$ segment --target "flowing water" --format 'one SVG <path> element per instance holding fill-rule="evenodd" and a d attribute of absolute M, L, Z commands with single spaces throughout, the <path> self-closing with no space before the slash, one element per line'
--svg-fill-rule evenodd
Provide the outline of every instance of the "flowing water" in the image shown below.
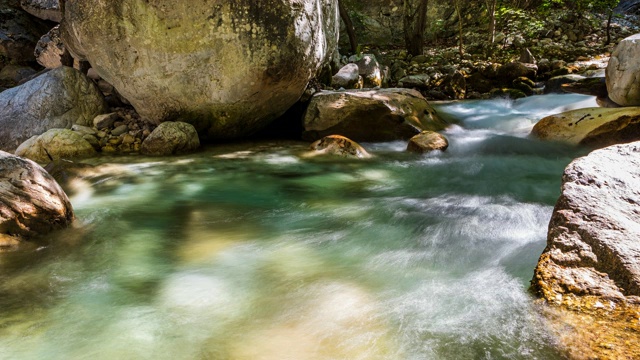
<path fill-rule="evenodd" d="M 306 145 L 300 143 L 266 142 L 214 146 L 192 156 L 158 159 L 131 157 L 92 159 L 100 174 L 75 183 L 72 201 L 79 219 L 75 228 L 59 232 L 37 247 L 0 255 L 0 359 L 506 359 L 560 359 L 527 290 L 537 259 L 544 247 L 547 224 L 557 198 L 563 167 L 585 151 L 526 138 L 533 124 L 543 116 L 572 108 L 596 105 L 593 98 L 576 95 L 535 96 L 517 101 L 499 100 L 453 103 L 439 106 L 440 114 L 462 120 L 446 132 L 451 144 L 448 152 L 421 156 L 404 153 L 405 142 L 363 144 L 376 157 L 370 160 L 305 158 Z"/>

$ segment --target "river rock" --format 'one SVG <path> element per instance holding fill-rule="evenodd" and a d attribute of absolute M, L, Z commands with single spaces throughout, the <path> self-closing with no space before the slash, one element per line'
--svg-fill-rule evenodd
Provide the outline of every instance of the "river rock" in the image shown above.
<path fill-rule="evenodd" d="M 371 156 L 361 145 L 343 136 L 337 135 L 330 135 L 311 143 L 310 149 L 314 151 L 314 155 L 332 155 L 350 158 L 370 158 Z"/>
<path fill-rule="evenodd" d="M 13 150 L 20 144 L 35 135 L 39 135 L 53 128 L 70 128 L 74 123 L 91 127 L 93 119 L 99 114 L 105 113 L 107 109 L 102 95 L 92 82 L 84 75 L 73 68 L 61 67 L 49 71 L 26 83 L 0 93 L 0 149 L 7 150 Z"/>
<path fill-rule="evenodd" d="M 371 88 L 380 87 L 382 84 L 382 76 L 381 67 L 374 55 L 370 54 L 363 54 L 362 56 L 356 63 L 359 69 L 359 74 L 363 79 L 363 86 L 366 88 Z"/>
<path fill-rule="evenodd" d="M 554 301 L 558 295 L 562 296 L 567 294 L 600 296 L 607 299 L 620 300 L 628 296 L 640 296 L 640 200 L 640 141 L 628 144 L 618 145 L 595 151 L 585 157 L 575 160 L 565 170 L 563 177 L 562 193 L 555 207 L 549 227 L 547 246 L 536 269 L 532 285 L 544 297 Z"/>
<path fill-rule="evenodd" d="M 15 156 L 0 150 L 0 234 L 18 238 L 27 238 L 47 233 L 53 230 L 68 226 L 74 218 L 72 207 L 67 196 L 51 176 L 37 164 L 32 161 Z"/>
<path fill-rule="evenodd" d="M 544 92 L 545 94 L 554 93 L 563 93 L 562 85 L 567 84 L 574 83 L 587 78 L 581 75 L 571 74 L 568 75 L 557 76 L 548 80 L 545 85 Z"/>
<path fill-rule="evenodd" d="M 69 66 L 73 66 L 73 59 L 66 49 L 60 37 L 59 26 L 57 26 L 41 37 L 36 46 L 34 53 L 37 62 L 45 68 L 53 69 L 64 65 Z"/>
<path fill-rule="evenodd" d="M 51 27 L 45 21 L 35 18 L 30 15 L 21 8 L 17 0 L 0 0 L 0 55 L 6 58 L 12 63 L 16 64 L 33 62 L 35 59 L 33 51 L 40 37 L 48 31 Z"/>
<path fill-rule="evenodd" d="M 52 129 L 39 136 L 34 136 L 23 143 L 16 149 L 15 154 L 19 156 L 27 158 L 40 163 L 47 163 L 51 161 L 62 159 L 73 159 L 94 156 L 97 154 L 95 149 L 92 144 L 85 139 L 81 133 L 73 131 L 69 129 Z"/>
<path fill-rule="evenodd" d="M 640 59 L 640 34 L 636 34 L 622 40 L 617 46 L 612 54 L 606 70 L 606 84 L 610 99 L 622 106 L 640 106 Z"/>
<path fill-rule="evenodd" d="M 341 68 L 332 78 L 332 82 L 331 85 L 335 88 L 340 88 L 351 89 L 362 88 L 363 84 L 362 82 L 362 78 L 359 74 L 359 70 L 358 65 L 351 63 Z"/>
<path fill-rule="evenodd" d="M 44 20 L 48 20 L 56 22 L 60 22 L 62 18 L 62 11 L 60 5 L 59 0 L 21 0 L 20 4 L 23 9 L 29 13 L 39 18 Z"/>
<path fill-rule="evenodd" d="M 522 77 L 526 77 L 530 79 L 535 79 L 537 72 L 537 66 L 533 64 L 527 64 L 519 62 L 511 62 L 502 66 L 497 69 L 497 77 L 502 83 L 510 85 L 516 79 Z"/>
<path fill-rule="evenodd" d="M 164 122 L 157 127 L 142 143 L 141 148 L 141 153 L 146 155 L 161 156 L 186 153 L 195 151 L 199 148 L 200 144 L 197 132 L 191 124 L 180 122 Z"/>
<path fill-rule="evenodd" d="M 640 139 L 640 107 L 628 107 L 626 108 L 589 108 L 574 110 L 543 118 L 534 127 L 532 131 L 533 136 L 546 140 L 558 141 L 576 145 L 585 145 L 593 147 L 604 147 L 609 145 L 634 141 Z"/>
<path fill-rule="evenodd" d="M 425 153 L 430 152 L 436 150 L 444 151 L 448 148 L 449 144 L 447 138 L 439 133 L 432 131 L 424 131 L 419 134 L 415 136 L 410 139 L 407 147 L 407 151 L 411 152 L 420 153 Z"/>
<path fill-rule="evenodd" d="M 200 134 L 213 138 L 231 138 L 247 135 L 263 127 L 295 104 L 304 92 L 307 84 L 330 59 L 336 47 L 339 29 L 337 0 L 241 0 L 229 2 L 214 0 L 187 2 L 176 0 L 153 2 L 137 0 L 97 0 L 93 1 L 66 1 L 61 29 L 64 43 L 75 57 L 89 61 L 101 77 L 114 86 L 118 92 L 131 103 L 140 115 L 157 123 L 166 120 L 179 119 L 193 124 Z"/>
<path fill-rule="evenodd" d="M 425 89 L 429 88 L 430 76 L 427 74 L 417 74 L 415 75 L 411 75 L 403 77 L 398 81 L 398 86 L 402 88 L 410 88 Z"/>
<path fill-rule="evenodd" d="M 401 139 L 408 139 L 424 130 L 442 130 L 448 125 L 436 112 L 417 90 L 390 88 L 375 90 L 323 91 L 315 94 L 312 98 L 303 120 L 304 131 L 303 138 L 310 141 L 314 141 L 328 135 L 343 135 L 355 141 L 389 141 Z"/>

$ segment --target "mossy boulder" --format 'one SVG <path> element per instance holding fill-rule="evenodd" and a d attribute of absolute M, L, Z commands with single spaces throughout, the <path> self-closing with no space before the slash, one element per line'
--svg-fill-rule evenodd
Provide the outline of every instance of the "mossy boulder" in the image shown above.
<path fill-rule="evenodd" d="M 245 0 L 231 1 L 209 0 L 194 2 L 175 0 L 148 1 L 142 0 L 97 0 L 93 1 L 67 1 L 64 7 L 64 18 L 61 24 L 61 32 L 64 43 L 75 57 L 89 61 L 96 72 L 133 105 L 140 115 L 157 123 L 164 121 L 185 121 L 195 126 L 200 135 L 211 138 L 235 138 L 255 132 L 286 111 L 301 97 L 309 81 L 331 57 L 337 43 L 339 18 L 337 0 Z"/>

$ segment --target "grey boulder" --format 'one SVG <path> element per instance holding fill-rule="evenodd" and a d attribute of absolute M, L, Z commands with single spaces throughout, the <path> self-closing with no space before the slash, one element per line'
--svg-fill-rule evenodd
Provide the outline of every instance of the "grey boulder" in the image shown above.
<path fill-rule="evenodd" d="M 640 60 L 640 34 L 636 34 L 622 40 L 617 46 L 612 54 L 608 65 L 606 69 L 606 82 L 609 98 L 616 103 L 622 106 L 640 106 Z"/>
<path fill-rule="evenodd" d="M 15 154 L 40 163 L 46 163 L 57 160 L 64 159 L 74 159 L 95 156 L 97 153 L 94 147 L 89 141 L 85 139 L 81 133 L 67 129 L 51 129 L 41 135 L 32 137 L 23 143 L 16 149 Z"/>
<path fill-rule="evenodd" d="M 0 93 L 0 149 L 12 151 L 20 144 L 35 135 L 39 135 L 53 128 L 70 128 L 75 124 L 91 126 L 94 118 L 99 114 L 105 113 L 107 109 L 102 95 L 92 82 L 86 76 L 74 69 L 65 66 L 51 70 L 24 84 L 7 90 Z"/>
<path fill-rule="evenodd" d="M 141 153 L 146 155 L 159 156 L 188 153 L 197 150 L 200 144 L 197 132 L 191 124 L 180 122 L 164 122 L 154 129 L 148 137 L 143 142 L 141 146 Z"/>
<path fill-rule="evenodd" d="M 66 1 L 61 29 L 63 41 L 74 57 L 89 61 L 97 73 L 131 103 L 140 115 L 156 123 L 173 119 L 192 123 L 201 135 L 211 138 L 234 138 L 253 133 L 281 115 L 300 99 L 308 83 L 330 59 L 336 47 L 339 33 L 337 0 L 242 0 L 232 1 L 208 0 L 193 2 L 178 0 L 153 1 L 133 0 L 96 0 L 92 1 Z"/>

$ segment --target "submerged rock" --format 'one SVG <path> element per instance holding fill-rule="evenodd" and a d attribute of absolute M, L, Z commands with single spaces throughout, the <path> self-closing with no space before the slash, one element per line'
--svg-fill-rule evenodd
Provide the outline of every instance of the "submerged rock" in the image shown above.
<path fill-rule="evenodd" d="M 602 147 L 615 144 L 640 140 L 640 107 L 628 107 L 626 108 L 588 108 L 575 110 L 543 118 L 533 128 L 532 135 L 541 139 L 563 142 L 576 145 L 585 145 L 593 147 Z"/>
<path fill-rule="evenodd" d="M 331 57 L 336 46 L 338 34 L 338 9 L 336 0 L 243 0 L 228 2 L 216 0 L 189 2 L 174 0 L 155 2 L 136 0 L 97 0 L 93 1 L 66 1 L 61 29 L 64 43 L 75 57 L 89 61 L 100 76 L 115 87 L 118 92 L 131 103 L 141 116 L 157 123 L 167 120 L 178 120 L 192 123 L 201 135 L 213 138 L 235 138 L 255 132 L 283 113 L 299 100 L 310 80 Z"/>
<path fill-rule="evenodd" d="M 532 290 L 551 304 L 558 306 L 560 312 L 568 310 L 568 319 L 555 314 L 554 321 L 560 321 L 566 345 L 585 358 L 637 358 L 640 354 L 636 344 L 640 339 L 640 327 L 637 321 L 640 301 L 640 190 L 640 141 L 628 144 L 618 145 L 595 151 L 585 157 L 575 160 L 565 170 L 563 177 L 562 193 L 556 204 L 549 226 L 546 248 L 541 256 L 532 281 Z M 568 336 L 567 330 L 571 329 L 567 324 L 571 325 L 575 333 Z M 602 343 L 611 344 L 607 347 L 601 347 Z"/>
<path fill-rule="evenodd" d="M 351 158 L 368 158 L 372 156 L 359 144 L 343 136 L 337 135 L 330 135 L 318 140 L 311 144 L 310 148 L 314 151 L 314 155 L 333 155 Z"/>
<path fill-rule="evenodd" d="M 47 163 L 51 161 L 62 159 L 71 159 L 95 156 L 97 153 L 93 145 L 78 132 L 67 129 L 51 129 L 41 135 L 32 137 L 20 145 L 15 152 L 16 155 L 21 156 L 40 163 Z"/>
<path fill-rule="evenodd" d="M 612 54 L 606 70 L 606 84 L 610 99 L 622 106 L 640 106 L 640 60 L 640 34 L 636 34 L 622 40 L 618 45 Z"/>
<path fill-rule="evenodd" d="M 0 238 L 24 239 L 39 235 L 68 226 L 74 218 L 72 207 L 65 193 L 50 175 L 38 165 L 32 161 L 25 159 L 0 151 Z"/>
<path fill-rule="evenodd" d="M 141 148 L 141 153 L 146 155 L 159 156 L 188 153 L 197 150 L 200 145 L 198 135 L 195 129 L 191 124 L 180 122 L 164 122 L 157 127 L 142 143 Z"/>
<path fill-rule="evenodd" d="M 410 139 L 407 147 L 407 151 L 418 153 L 425 153 L 430 152 L 436 150 L 445 151 L 449 145 L 448 141 L 446 137 L 436 132 L 432 131 L 424 131 L 419 134 L 415 136 Z"/>
<path fill-rule="evenodd" d="M 94 118 L 99 114 L 105 113 L 107 109 L 102 95 L 92 82 L 84 75 L 75 69 L 63 66 L 45 73 L 23 84 L 0 93 L 0 149 L 12 151 L 20 144 L 33 136 L 41 134 L 52 128 L 70 128 L 75 124 L 91 126 Z"/>
<path fill-rule="evenodd" d="M 303 120 L 304 129 L 303 138 L 313 141 L 328 135 L 342 135 L 356 141 L 389 141 L 403 139 L 408 139 L 424 130 L 442 130 L 448 125 L 436 112 L 417 90 L 391 88 L 374 90 L 328 91 L 317 92 L 312 98 Z"/>

